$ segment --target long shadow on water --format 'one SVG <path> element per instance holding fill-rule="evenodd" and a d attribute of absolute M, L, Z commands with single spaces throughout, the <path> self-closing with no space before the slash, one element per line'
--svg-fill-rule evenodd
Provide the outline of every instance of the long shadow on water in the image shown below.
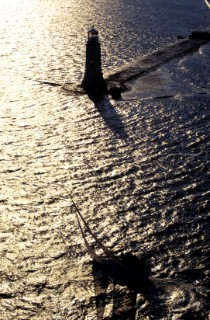
<path fill-rule="evenodd" d="M 127 140 L 128 136 L 125 130 L 125 127 L 118 113 L 117 113 L 108 96 L 98 97 L 90 95 L 89 96 L 90 100 L 92 101 L 103 119 L 105 123 L 112 131 L 115 134 L 120 138 L 124 140 Z"/>

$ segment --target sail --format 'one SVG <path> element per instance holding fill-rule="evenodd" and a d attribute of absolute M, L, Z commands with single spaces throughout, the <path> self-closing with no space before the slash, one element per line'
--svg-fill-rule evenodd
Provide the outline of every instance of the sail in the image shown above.
<path fill-rule="evenodd" d="M 88 243 L 84 233 L 82 229 L 82 227 L 79 221 L 79 217 L 81 219 L 90 235 L 93 237 L 96 242 L 98 246 L 98 247 L 102 249 L 106 256 L 114 261 L 119 264 L 121 264 L 121 263 L 114 254 L 114 253 L 105 246 L 103 244 L 93 232 L 92 232 L 84 218 L 80 212 L 78 208 L 72 198 L 71 199 L 73 204 L 76 210 L 78 223 L 83 237 L 84 241 L 89 253 L 90 253 L 91 257 L 99 262 L 98 259 L 100 259 L 92 249 Z M 93 255 L 94 253 L 95 255 L 95 256 Z M 97 256 L 97 259 L 96 258 Z"/>
<path fill-rule="evenodd" d="M 207 5 L 209 8 L 210 10 L 210 0 L 204 0 Z"/>

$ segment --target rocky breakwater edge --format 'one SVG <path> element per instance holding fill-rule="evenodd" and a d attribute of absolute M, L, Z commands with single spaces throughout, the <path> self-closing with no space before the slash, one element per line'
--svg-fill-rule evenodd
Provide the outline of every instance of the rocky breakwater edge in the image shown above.
<path fill-rule="evenodd" d="M 195 31 L 187 38 L 178 37 L 178 41 L 163 48 L 157 50 L 138 58 L 135 60 L 110 72 L 105 73 L 104 77 L 110 92 L 115 88 L 114 92 L 119 97 L 119 91 L 128 91 L 130 86 L 126 83 L 134 79 L 145 75 L 157 69 L 157 68 L 173 59 L 181 57 L 184 55 L 189 54 L 195 51 L 210 41 L 210 31 Z"/>

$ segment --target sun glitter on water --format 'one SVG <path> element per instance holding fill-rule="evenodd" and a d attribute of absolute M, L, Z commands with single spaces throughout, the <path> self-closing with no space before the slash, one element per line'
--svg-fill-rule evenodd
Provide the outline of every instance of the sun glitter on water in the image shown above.
<path fill-rule="evenodd" d="M 1 0 L 1 7 L 5 8 L 6 10 L 11 9 L 11 10 L 15 9 L 17 10 L 22 7 L 29 6 L 32 4 L 33 0 L 27 0 L 29 1 L 25 0 Z"/>
<path fill-rule="evenodd" d="M 21 0 L 2 0 L 1 3 L 1 5 L 9 7 L 10 6 L 22 4 L 24 2 Z"/>

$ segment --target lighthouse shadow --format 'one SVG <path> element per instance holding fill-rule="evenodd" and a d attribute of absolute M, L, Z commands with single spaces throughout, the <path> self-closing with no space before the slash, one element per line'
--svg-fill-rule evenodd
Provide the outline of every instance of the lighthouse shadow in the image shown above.
<path fill-rule="evenodd" d="M 89 95 L 90 100 L 92 101 L 103 119 L 106 125 L 111 129 L 113 133 L 123 140 L 127 140 L 128 139 L 128 135 L 126 132 L 125 127 L 118 113 L 117 113 L 108 96 L 96 97 L 98 96 Z"/>

